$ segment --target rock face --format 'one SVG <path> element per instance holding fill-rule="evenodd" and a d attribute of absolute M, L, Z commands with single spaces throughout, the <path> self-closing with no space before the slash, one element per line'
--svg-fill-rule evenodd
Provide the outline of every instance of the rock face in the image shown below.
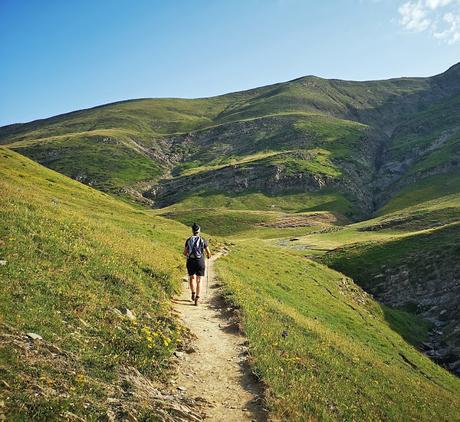
<path fill-rule="evenodd" d="M 325 189 L 337 190 L 349 195 L 356 203 L 362 214 L 370 212 L 373 206 L 369 192 L 366 188 L 358 184 L 356 178 L 349 174 L 341 178 L 337 178 L 327 175 L 308 172 L 289 174 L 283 165 L 279 165 L 260 163 L 254 163 L 249 165 L 237 166 L 229 166 L 216 170 L 203 172 L 193 175 L 165 180 L 142 194 L 149 199 L 158 207 L 164 207 L 179 201 L 187 195 L 204 193 L 223 192 L 230 194 L 239 194 L 247 192 L 261 192 L 271 195 L 308 192 L 319 192 Z"/>
<path fill-rule="evenodd" d="M 367 127 L 353 123 L 350 128 L 342 122 L 333 121 L 344 132 L 343 137 L 351 136 L 348 153 L 341 152 L 325 153 L 330 155 L 329 164 L 334 167 L 335 173 L 305 168 L 302 164 L 315 161 L 315 157 L 324 153 L 328 140 L 323 139 L 323 135 L 310 130 L 298 130 L 297 125 L 305 123 L 302 118 L 289 116 L 270 116 L 251 120 L 226 123 L 219 126 L 162 139 L 171 167 L 171 176 L 162 179 L 154 185 L 143 191 L 143 196 L 153 202 L 156 207 L 168 206 L 190 195 L 211 192 L 222 192 L 226 194 L 236 195 L 248 192 L 260 192 L 270 195 L 278 195 L 287 193 L 318 192 L 326 189 L 335 191 L 345 195 L 356 205 L 356 215 L 365 215 L 372 211 L 373 207 L 371 182 L 380 141 L 378 133 Z M 190 174 L 181 174 L 181 166 L 199 162 L 198 171 Z M 243 160 L 234 164 L 225 164 L 225 157 L 238 157 Z M 208 168 L 207 163 L 218 163 L 222 159 L 224 164 Z M 264 155 L 264 151 L 271 151 L 271 158 Z M 255 156 L 252 160 L 244 161 L 246 156 Z M 337 144 L 346 142 L 338 136 Z M 302 163 L 296 168 L 289 163 Z"/>
<path fill-rule="evenodd" d="M 385 265 L 380 268 L 380 272 L 373 277 L 372 287 L 369 289 L 378 300 L 388 305 L 395 307 L 411 308 L 419 315 L 433 324 L 433 329 L 430 334 L 430 340 L 424 344 L 425 352 L 436 361 L 459 375 L 460 371 L 458 364 L 460 357 L 460 311 L 459 307 L 460 289 L 460 261 L 454 257 L 450 251 L 421 252 L 408 257 L 406 264 L 395 267 Z"/>
<path fill-rule="evenodd" d="M 27 337 L 33 340 L 43 340 L 42 336 L 41 336 L 38 334 L 31 332 L 26 333 Z"/>
<path fill-rule="evenodd" d="M 216 170 L 189 176 L 166 180 L 151 190 L 144 193 L 147 198 L 156 199 L 156 206 L 162 207 L 178 201 L 184 194 L 197 193 L 205 191 L 221 191 L 233 193 L 242 193 L 248 191 L 261 191 L 270 194 L 301 192 L 309 191 L 313 192 L 334 185 L 333 177 L 304 173 L 289 175 L 284 174 L 282 166 L 253 164 L 244 166 L 230 166 Z"/>

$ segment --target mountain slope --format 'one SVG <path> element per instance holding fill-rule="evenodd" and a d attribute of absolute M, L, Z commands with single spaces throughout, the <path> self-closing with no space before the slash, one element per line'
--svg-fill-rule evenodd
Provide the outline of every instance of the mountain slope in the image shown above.
<path fill-rule="evenodd" d="M 388 211 L 373 219 L 335 228 L 329 231 L 319 230 L 313 233 L 298 237 L 296 241 L 286 243 L 291 247 L 305 251 L 327 265 L 352 277 L 363 288 L 381 302 L 393 308 L 406 310 L 433 324 L 429 337 L 418 345 L 433 359 L 458 375 L 460 374 L 460 334 L 459 330 L 460 318 L 458 303 L 459 294 L 458 261 L 459 252 L 460 194 L 448 194 L 450 185 L 443 190 L 434 185 L 434 189 L 438 190 L 436 198 L 412 205 L 413 197 L 397 197 L 387 205 Z M 414 196 L 419 200 L 426 191 L 420 190 Z M 451 181 L 458 188 L 459 179 Z"/>
<path fill-rule="evenodd" d="M 158 206 L 164 206 L 189 197 L 219 193 L 232 197 L 258 192 L 276 204 L 286 194 L 334 192 L 347 205 L 339 210 L 332 208 L 328 210 L 343 212 L 352 218 L 361 218 L 380 207 L 404 187 L 435 174 L 458 174 L 457 104 L 460 93 L 460 66 L 456 65 L 443 74 L 428 78 L 405 78 L 382 81 L 357 82 L 323 79 L 311 76 L 242 92 L 195 100 L 169 99 L 144 99 L 116 103 L 20 125 L 12 125 L 0 128 L 0 141 L 49 167 L 103 190 L 132 196 Z M 303 210 L 309 209 L 307 201 Z"/>
<path fill-rule="evenodd" d="M 8 417 L 15 420 L 30 420 L 118 418 L 159 419 L 162 411 L 175 416 L 174 400 L 183 406 L 188 401 L 171 396 L 163 403 L 158 398 L 136 390 L 136 385 L 166 379 L 165 369 L 172 353 L 184 338 L 183 330 L 169 311 L 169 299 L 182 275 L 183 265 L 180 250 L 187 232 L 184 227 L 144 209 L 136 208 L 53 172 L 8 149 L 0 148 L 0 186 L 5 197 L 0 206 L 1 273 L 2 295 L 0 302 L 0 356 L 2 372 L 2 397 Z M 435 417 L 453 420 L 458 418 L 460 381 L 432 362 L 408 344 L 393 329 L 394 323 L 416 343 L 425 336 L 427 327 L 408 314 L 381 307 L 347 278 L 292 251 L 276 249 L 257 240 L 242 239 L 233 243 L 229 255 L 217 262 L 220 277 L 227 283 L 228 300 L 240 306 L 254 367 L 267 386 L 267 404 L 275 417 L 291 420 L 360 418 L 364 416 L 377 418 L 431 420 Z M 332 223 L 331 216 L 316 215 L 318 225 Z M 280 335 L 287 327 L 289 332 L 285 339 Z M 43 340 L 32 339 L 34 333 L 42 336 Z M 133 321 L 127 309 L 137 317 Z"/>
<path fill-rule="evenodd" d="M 10 150 L 0 147 L 0 188 L 2 195 L 0 206 L 0 284 L 2 293 L 0 299 L 0 364 L 1 370 L 0 415 L 6 412 L 9 420 L 75 420 L 72 414 L 88 420 L 113 417 L 120 418 L 130 413 L 156 418 L 163 406 L 152 397 L 126 398 L 131 387 L 126 378 L 127 373 L 145 383 L 161 380 L 170 357 L 183 337 L 182 327 L 170 313 L 169 297 L 178 290 L 183 264 L 180 247 L 188 230 L 181 225 L 131 206 L 49 170 Z M 164 406 L 166 412 L 172 411 L 174 402 L 170 402 L 172 407 Z M 34 338 L 34 333 L 44 339 Z"/>
<path fill-rule="evenodd" d="M 268 399 L 274 419 L 290 421 L 327 420 L 430 420 L 449 421 L 459 419 L 460 380 L 443 370 L 405 341 L 394 329 L 415 343 L 426 335 L 427 326 L 405 312 L 391 309 L 377 303 L 350 279 L 293 251 L 272 247 L 255 240 L 235 241 L 228 255 L 216 263 L 219 275 L 228 287 L 228 298 L 238 307 L 243 320 L 255 369 L 266 385 Z"/>

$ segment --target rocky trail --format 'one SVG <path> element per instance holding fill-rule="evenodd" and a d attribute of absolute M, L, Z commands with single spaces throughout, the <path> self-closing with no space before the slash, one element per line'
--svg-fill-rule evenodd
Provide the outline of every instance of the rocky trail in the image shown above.
<path fill-rule="evenodd" d="M 215 276 L 214 262 L 217 257 L 211 259 L 208 264 L 209 278 L 208 294 L 206 298 L 206 279 L 202 280 L 202 291 L 199 305 L 195 306 L 190 298 L 191 292 L 185 282 L 181 296 L 174 300 L 174 305 L 182 320 L 196 338 L 192 343 L 189 352 L 175 352 L 178 359 L 178 371 L 171 383 L 180 392 L 196 402 L 202 402 L 200 412 L 205 420 L 214 421 L 267 421 L 267 414 L 263 407 L 262 390 L 249 368 L 247 360 L 247 343 L 245 337 L 240 334 L 232 311 L 227 308 L 221 297 L 218 283 Z"/>

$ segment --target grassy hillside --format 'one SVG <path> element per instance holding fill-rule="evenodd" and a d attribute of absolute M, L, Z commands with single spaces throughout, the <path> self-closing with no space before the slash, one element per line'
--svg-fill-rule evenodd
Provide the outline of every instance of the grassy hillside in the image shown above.
<path fill-rule="evenodd" d="M 358 243 L 331 252 L 322 257 L 322 262 L 352 277 L 362 286 L 380 301 L 399 309 L 404 309 L 433 323 L 433 329 L 430 333 L 430 337 L 423 345 L 424 350 L 437 362 L 458 375 L 460 374 L 460 334 L 458 329 L 460 322 L 460 314 L 458 304 L 460 289 L 458 283 L 458 273 L 460 269 L 458 258 L 460 251 L 458 240 L 460 236 L 460 229 L 457 209 L 457 222 L 411 234 L 404 237 L 389 238 L 383 241 Z"/>
<path fill-rule="evenodd" d="M 460 198 L 458 194 L 438 196 L 449 191 L 449 185 L 437 190 L 426 181 L 423 186 L 428 190 L 421 189 L 413 194 L 397 196 L 386 208 L 395 210 L 372 219 L 328 230 L 316 230 L 303 236 L 299 236 L 292 241 L 282 240 L 276 243 L 299 250 L 329 266 L 350 276 L 378 300 L 397 309 L 404 309 L 433 324 L 430 334 L 422 346 L 429 356 L 456 374 L 460 373 L 459 352 L 460 348 L 458 300 L 459 289 L 458 284 L 458 248 L 460 213 Z M 414 201 L 433 196 L 437 198 L 414 205 Z M 423 196 L 428 192 L 436 194 Z M 455 184 L 455 178 L 449 181 Z"/>
<path fill-rule="evenodd" d="M 225 99 L 217 98 L 215 99 L 190 100 L 174 99 L 145 99 L 125 101 L 74 112 L 28 123 L 24 125 L 12 125 L 2 128 L 2 143 L 11 143 L 17 141 L 29 139 L 37 139 L 52 136 L 57 136 L 72 133 L 90 131 L 96 129 L 124 129 L 139 134 L 160 134 L 182 132 L 204 126 L 209 125 L 213 116 L 226 105 Z"/>
<path fill-rule="evenodd" d="M 228 297 L 240 310 L 250 345 L 250 353 L 255 369 L 266 385 L 268 401 L 274 418 L 288 421 L 317 420 L 458 420 L 460 416 L 460 380 L 433 363 L 404 340 L 394 329 L 416 343 L 426 336 L 428 327 L 409 314 L 381 306 L 346 277 L 320 264 L 305 259 L 302 255 L 269 247 L 257 241 L 246 241 L 233 245 L 229 255 L 217 262 L 220 277 L 228 285 Z M 288 336 L 282 336 L 285 329 Z"/>
<path fill-rule="evenodd" d="M 131 412 L 147 419 L 157 411 L 147 403 L 125 398 L 129 387 L 124 374 L 128 368 L 136 368 L 145 379 L 161 380 L 170 355 L 182 338 L 182 330 L 170 313 L 168 302 L 183 271 L 179 248 L 186 233 L 181 225 L 160 217 L 159 213 L 136 208 L 50 171 L 7 149 L 1 149 L 1 187 L 6 196 L 1 208 L 2 273 L 1 328 L 0 355 L 6 388 L 1 392 L 8 412 L 16 421 L 34 418 L 50 419 L 67 411 L 91 419 L 113 412 Z M 303 252 L 271 246 L 256 239 L 304 235 L 340 240 L 340 235 L 349 231 L 349 236 L 363 241 L 366 235 L 404 238 L 415 230 L 411 219 L 403 220 L 401 212 L 342 228 L 343 221 L 330 213 L 316 212 L 294 214 L 271 208 L 264 211 L 252 211 L 253 205 L 235 210 L 214 209 L 190 210 L 185 202 L 160 212 L 188 224 L 198 217 L 209 232 L 233 238 L 230 254 L 217 263 L 219 274 L 226 285 L 228 299 L 240 308 L 249 343 L 253 366 L 267 387 L 267 402 L 273 416 L 285 420 L 334 420 L 355 419 L 458 420 L 460 382 L 413 347 L 426 339 L 430 326 L 413 314 L 379 305 L 348 278 L 320 264 L 305 259 Z M 455 222 L 456 195 L 411 209 L 411 216 L 419 215 L 420 230 L 428 229 L 433 218 L 449 223 Z M 137 316 L 134 322 L 122 314 L 127 307 Z M 44 340 L 33 340 L 24 335 L 31 332 L 39 334 Z M 398 228 L 387 228 L 388 221 L 399 224 Z M 202 198 L 212 205 L 212 198 Z"/>
<path fill-rule="evenodd" d="M 310 212 L 294 214 L 277 211 L 257 211 L 241 209 L 209 208 L 185 209 L 171 207 L 161 211 L 160 215 L 179 221 L 189 226 L 196 222 L 205 226 L 208 233 L 218 236 L 223 236 L 227 239 L 240 238 L 261 238 L 265 239 L 285 237 L 291 235 L 301 236 L 317 230 L 334 226 L 340 221 L 334 214 L 327 212 Z"/>
<path fill-rule="evenodd" d="M 2 294 L 0 301 L 0 324 L 1 400 L 10 420 L 43 420 L 62 419 L 67 411 L 88 419 L 106 418 L 111 412 L 119 417 L 128 411 L 153 417 L 156 411 L 151 404 L 125 398 L 130 385 L 124 385 L 122 374 L 129 368 L 149 380 L 160 381 L 170 355 L 182 337 L 181 328 L 170 314 L 169 298 L 178 288 L 178 282 L 184 271 L 180 248 L 185 233 L 183 226 L 126 204 L 44 168 L 10 150 L 0 148 L 0 188 L 2 195 L 0 206 L 0 281 Z M 40 335 L 44 340 L 33 340 L 25 335 L 31 332 Z M 127 307 L 136 317 L 132 322 L 124 313 Z"/>
<path fill-rule="evenodd" d="M 459 133 L 460 69 L 459 65 L 433 78 L 404 78 L 385 81 L 357 82 L 321 79 L 311 76 L 261 88 L 205 99 L 146 99 L 121 102 L 0 129 L 0 177 L 0 282 L 3 294 L 0 303 L 0 397 L 13 420 L 50 419 L 76 414 L 88 419 L 137 416 L 142 420 L 154 419 L 159 405 L 151 397 L 136 399 L 125 373 L 134 373 L 142 382 L 163 380 L 170 355 L 183 339 L 183 332 L 170 311 L 169 301 L 184 270 L 180 248 L 188 231 L 181 223 L 199 222 L 207 232 L 232 242 L 229 255 L 216 263 L 229 299 L 239 308 L 250 347 L 253 366 L 267 387 L 267 403 L 278 420 L 460 420 L 460 380 L 429 360 L 419 348 L 453 371 L 459 366 L 458 261 L 460 169 Z M 150 211 L 115 197 L 128 194 L 163 209 Z M 390 307 L 379 304 L 346 276 L 350 276 Z M 37 333 L 44 339 L 35 340 L 26 333 Z M 58 173 L 99 189 L 95 190 Z"/>
<path fill-rule="evenodd" d="M 153 100 L 143 100 L 127 101 L 75 112 L 29 123 L 24 125 L 11 125 L 0 129 L 0 144 L 9 144 L 23 154 L 55 170 L 103 190 L 120 192 L 120 188 L 145 180 L 156 180 L 167 171 L 169 163 L 162 156 L 162 145 L 158 138 L 167 133 L 182 132 L 211 124 L 210 117 L 221 107 L 220 100 L 185 100 L 175 99 Z"/>
<path fill-rule="evenodd" d="M 122 131 L 111 131 L 107 130 L 52 137 L 30 141 L 24 141 L 16 143 L 14 149 L 24 155 L 28 156 L 54 170 L 103 191 L 113 191 L 140 181 L 158 179 L 164 172 L 163 166 L 145 155 L 137 145 L 130 140 L 129 134 Z"/>
<path fill-rule="evenodd" d="M 446 177 L 439 176 L 439 184 L 430 185 L 433 179 L 417 184 L 417 188 L 412 192 L 408 188 L 386 205 L 375 218 L 337 227 L 333 230 L 317 231 L 298 238 L 293 244 L 296 248 L 308 251 L 327 251 L 340 250 L 349 245 L 353 246 L 373 242 L 377 245 L 381 242 L 392 241 L 410 236 L 427 234 L 427 230 L 459 222 L 460 216 L 460 194 L 454 193 L 458 188 L 458 179 L 446 180 Z M 422 201 L 421 198 L 432 198 L 434 195 L 435 199 Z"/>
<path fill-rule="evenodd" d="M 400 191 L 375 214 L 380 215 L 390 214 L 399 210 L 403 211 L 406 207 L 409 210 L 422 208 L 426 205 L 435 204 L 435 208 L 444 203 L 445 198 L 449 201 L 448 207 L 452 199 L 455 203 L 460 186 L 460 174 L 451 174 L 446 175 L 437 175 L 425 178 L 409 186 L 405 187 Z"/>
<path fill-rule="evenodd" d="M 430 229 L 415 233 L 409 233 L 405 236 L 391 237 L 381 241 L 357 242 L 347 247 L 336 250 L 324 257 L 324 262 L 357 279 L 364 288 L 371 289 L 376 280 L 372 277 L 380 273 L 382 265 L 390 263 L 394 267 L 409 263 L 411 257 L 415 256 L 417 252 L 426 254 L 430 252 L 437 253 L 438 264 L 450 268 L 460 252 L 460 247 L 457 241 L 460 234 L 459 222 L 451 224 L 440 228 Z M 414 272 L 418 267 L 420 272 L 427 276 L 422 262 L 417 262 L 412 264 Z M 442 259 L 452 262 L 442 264 Z"/>
<path fill-rule="evenodd" d="M 154 186 L 155 196 L 147 195 L 162 205 L 168 205 L 178 200 L 169 196 L 171 192 L 181 191 L 182 196 L 190 196 L 203 187 L 210 191 L 238 193 L 238 186 L 215 185 L 207 179 L 214 179 L 214 174 L 228 171 L 229 177 L 221 177 L 220 183 L 232 182 L 235 172 L 241 171 L 251 175 L 252 180 L 245 190 L 252 190 L 270 194 L 270 185 L 260 186 L 260 180 L 278 178 L 281 193 L 322 190 L 322 183 L 326 186 L 334 185 L 336 190 L 341 184 L 351 197 L 360 189 L 356 174 L 370 174 L 369 162 L 375 145 L 374 135 L 367 126 L 326 116 L 306 114 L 283 114 L 215 126 L 181 135 L 170 135 L 166 138 L 150 132 L 137 132 L 132 129 L 101 129 L 16 141 L 8 145 L 19 152 L 55 170 L 103 190 L 118 193 L 140 181 L 147 181 Z M 163 192 L 159 192 L 157 184 L 161 176 L 168 177 L 166 182 L 160 183 Z M 300 174 L 306 181 L 300 185 L 293 182 Z M 176 187 L 183 183 L 187 185 L 187 190 Z M 312 177 L 318 177 L 319 184 L 312 181 Z M 175 178 L 169 179 L 170 170 Z"/>
<path fill-rule="evenodd" d="M 458 192 L 459 188 L 458 179 L 460 175 L 460 96 L 455 95 L 446 100 L 434 102 L 420 112 L 410 116 L 395 129 L 391 137 L 385 146 L 381 159 L 381 165 L 377 176 L 381 181 L 377 193 L 377 199 L 382 206 L 395 194 L 400 197 L 410 195 L 419 203 L 445 194 L 447 190 Z M 420 192 L 420 185 L 431 187 L 431 192 L 427 190 Z"/>
<path fill-rule="evenodd" d="M 19 125 L 12 125 L 0 128 L 0 142 L 59 172 L 108 192 L 138 197 L 144 193 L 160 207 L 201 194 L 222 194 L 230 198 L 255 193 L 271 196 L 275 203 L 281 200 L 280 195 L 329 191 L 346 198 L 350 205 L 346 211 L 349 217 L 357 219 L 370 214 L 405 187 L 434 175 L 458 172 L 457 106 L 460 90 L 458 65 L 443 74 L 430 78 L 405 78 L 382 81 L 357 82 L 325 79 L 309 76 L 291 81 L 216 97 L 191 100 L 179 99 L 143 99 L 115 103 Z M 305 202 L 304 210 L 313 209 L 314 203 Z M 336 211 L 332 202 L 326 209 Z M 181 191 L 180 199 L 172 194 Z"/>

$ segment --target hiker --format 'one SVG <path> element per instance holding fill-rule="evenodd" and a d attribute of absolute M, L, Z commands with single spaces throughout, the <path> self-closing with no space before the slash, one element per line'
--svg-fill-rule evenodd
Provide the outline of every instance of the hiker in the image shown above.
<path fill-rule="evenodd" d="M 187 239 L 185 243 L 184 254 L 187 258 L 187 264 L 186 264 L 189 277 L 189 283 L 191 291 L 191 299 L 197 306 L 200 295 L 200 282 L 205 273 L 205 264 L 204 253 L 209 258 L 212 256 L 207 241 L 200 236 L 201 227 L 195 223 L 192 226 L 192 231 L 193 235 Z M 196 275 L 196 292 L 194 281 Z"/>

